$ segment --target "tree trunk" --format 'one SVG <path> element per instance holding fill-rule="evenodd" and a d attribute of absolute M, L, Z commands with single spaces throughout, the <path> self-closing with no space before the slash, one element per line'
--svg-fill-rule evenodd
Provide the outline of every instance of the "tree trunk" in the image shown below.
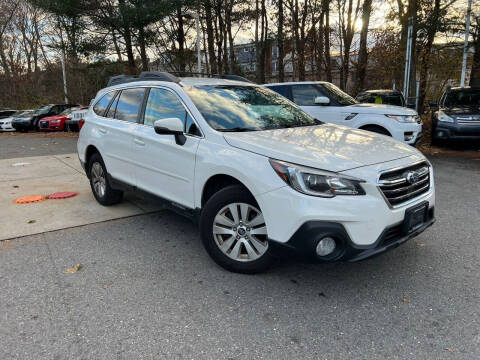
<path fill-rule="evenodd" d="M 137 72 L 133 51 L 132 43 L 131 30 L 130 21 L 129 23 L 128 16 L 122 11 L 125 7 L 125 0 L 119 0 L 119 6 L 122 13 L 123 29 L 123 37 L 124 37 L 128 63 L 128 73 L 133 74 Z"/>
<path fill-rule="evenodd" d="M 325 66 L 326 78 L 328 82 L 332 82 L 331 60 L 330 51 L 330 35 L 329 14 L 329 10 L 330 4 L 329 0 L 323 0 L 323 10 L 325 14 L 324 40 L 325 54 Z"/>
<path fill-rule="evenodd" d="M 360 37 L 360 43 L 356 76 L 355 81 L 355 86 L 354 95 L 356 95 L 364 88 L 364 84 L 367 66 L 368 57 L 367 46 L 368 29 L 371 11 L 372 0 L 364 0 L 362 11 L 362 27 Z"/>
<path fill-rule="evenodd" d="M 278 27 L 277 38 L 278 52 L 277 65 L 279 80 L 279 82 L 285 82 L 284 69 L 284 59 L 285 55 L 284 44 L 284 34 L 283 27 L 284 17 L 283 0 L 278 0 Z"/>
<path fill-rule="evenodd" d="M 182 9 L 180 5 L 177 9 L 177 20 L 178 24 L 177 35 L 177 41 L 179 46 L 178 50 L 179 58 L 179 71 L 181 72 L 185 72 L 186 70 L 185 54 L 184 50 L 185 40 L 185 36 L 183 22 L 183 18 Z"/>
<path fill-rule="evenodd" d="M 426 89 L 428 73 L 428 69 L 430 64 L 430 60 L 431 52 L 433 46 L 433 42 L 441 19 L 439 19 L 440 7 L 440 0 L 434 0 L 434 8 L 430 16 L 430 20 L 428 25 L 426 38 L 427 38 L 426 42 L 423 48 L 423 53 L 421 58 L 420 67 L 420 84 L 418 104 L 418 113 L 423 115 L 424 109 L 424 103 L 426 95 Z"/>
<path fill-rule="evenodd" d="M 211 0 L 204 0 L 205 13 L 206 17 L 206 25 L 207 39 L 210 69 L 211 73 L 214 74 L 218 72 L 216 56 L 215 51 L 215 43 L 213 25 L 213 20 Z"/>
<path fill-rule="evenodd" d="M 148 65 L 148 57 L 146 52 L 145 35 L 144 29 L 141 25 L 139 29 L 138 43 L 139 42 L 141 60 L 142 64 L 142 69 L 143 71 L 147 71 L 149 70 Z"/>
<path fill-rule="evenodd" d="M 473 59 L 472 64 L 469 85 L 472 87 L 480 87 L 480 26 L 478 27 L 477 28 L 477 32 L 475 35 L 473 43 L 474 49 Z"/>
<path fill-rule="evenodd" d="M 122 62 L 122 56 L 120 48 L 115 34 L 115 31 L 112 27 L 111 32 L 112 39 L 117 56 L 119 62 Z"/>

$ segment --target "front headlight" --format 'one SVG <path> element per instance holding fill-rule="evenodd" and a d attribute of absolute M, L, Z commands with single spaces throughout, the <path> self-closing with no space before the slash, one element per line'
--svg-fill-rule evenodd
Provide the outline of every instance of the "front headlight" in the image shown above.
<path fill-rule="evenodd" d="M 302 193 L 309 195 L 323 197 L 333 197 L 337 195 L 365 195 L 365 192 L 360 183 L 365 181 L 348 176 L 326 171 L 316 169 L 277 160 L 269 159 L 271 165 L 277 174 L 289 185 L 294 189 Z"/>
<path fill-rule="evenodd" d="M 441 110 L 437 112 L 438 121 L 443 122 L 454 123 L 454 119 L 446 114 L 442 111 Z"/>
<path fill-rule="evenodd" d="M 399 122 L 406 123 L 414 123 L 418 121 L 418 116 L 416 115 L 393 115 L 385 114 L 386 117 L 393 119 Z"/>

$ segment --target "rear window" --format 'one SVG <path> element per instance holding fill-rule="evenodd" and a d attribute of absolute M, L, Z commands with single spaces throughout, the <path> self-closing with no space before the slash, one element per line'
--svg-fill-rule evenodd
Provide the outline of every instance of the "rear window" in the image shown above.
<path fill-rule="evenodd" d="M 269 89 L 274 91 L 283 96 L 289 98 L 288 90 L 288 86 L 268 86 Z"/>
<path fill-rule="evenodd" d="M 104 116 L 105 111 L 107 108 L 112 98 L 114 93 L 112 92 L 108 92 L 110 93 L 105 94 L 96 104 L 93 108 L 93 110 L 96 114 L 100 116 Z"/>
<path fill-rule="evenodd" d="M 132 89 L 128 89 L 122 90 L 117 104 L 115 116 L 116 119 L 131 122 L 136 122 L 138 118 L 139 113 L 142 106 L 145 89 L 143 88 L 134 88 Z"/>

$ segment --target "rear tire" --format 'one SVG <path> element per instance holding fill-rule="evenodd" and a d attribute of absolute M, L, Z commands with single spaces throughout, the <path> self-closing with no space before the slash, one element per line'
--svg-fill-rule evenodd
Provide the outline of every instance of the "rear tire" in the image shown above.
<path fill-rule="evenodd" d="M 89 178 L 92 191 L 95 198 L 101 205 L 108 206 L 113 205 L 119 203 L 123 200 L 123 192 L 112 188 L 109 182 L 107 174 L 108 174 L 103 160 L 99 153 L 94 153 L 90 158 L 88 163 L 87 172 Z"/>
<path fill-rule="evenodd" d="M 200 219 L 200 229 L 202 241 L 207 252 L 217 264 L 226 269 L 233 272 L 248 274 L 260 273 L 268 269 L 271 265 L 274 259 L 271 254 L 271 247 L 269 247 L 267 231 L 263 216 L 256 201 L 249 191 L 240 185 L 231 185 L 219 191 L 210 198 L 204 206 Z"/>

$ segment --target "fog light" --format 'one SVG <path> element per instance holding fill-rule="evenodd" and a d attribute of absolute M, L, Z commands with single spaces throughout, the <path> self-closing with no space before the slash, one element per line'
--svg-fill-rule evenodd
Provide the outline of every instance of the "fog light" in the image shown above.
<path fill-rule="evenodd" d="M 318 256 L 325 256 L 330 255 L 334 251 L 336 247 L 336 243 L 334 239 L 330 237 L 325 237 L 319 241 L 316 247 L 316 252 Z"/>

